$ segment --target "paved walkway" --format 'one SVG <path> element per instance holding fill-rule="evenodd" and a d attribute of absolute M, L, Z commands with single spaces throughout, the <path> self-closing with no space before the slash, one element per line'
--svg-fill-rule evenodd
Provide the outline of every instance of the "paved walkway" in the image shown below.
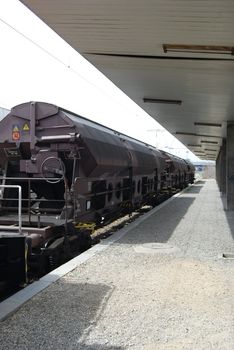
<path fill-rule="evenodd" d="M 0 324 L 0 349 L 9 350 L 33 349 L 76 350 L 173 350 L 177 349 L 196 350 L 234 350 L 234 260 L 222 258 L 222 254 L 234 253 L 234 212 L 225 213 L 215 181 L 208 180 L 197 183 L 167 205 L 155 212 L 146 220 L 138 225 L 134 225 L 124 237 L 97 254 L 52 285 L 28 302 L 16 313 Z"/>

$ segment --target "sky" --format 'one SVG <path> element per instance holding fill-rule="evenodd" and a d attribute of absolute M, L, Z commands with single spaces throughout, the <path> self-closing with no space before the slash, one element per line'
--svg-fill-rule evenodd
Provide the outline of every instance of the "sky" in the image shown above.
<path fill-rule="evenodd" d="M 0 47 L 1 51 L 0 62 L 0 106 L 9 109 L 18 104 L 29 101 L 41 101 L 53 103 L 71 111 L 133 137 L 185 158 L 193 160 L 199 159 L 164 129 L 160 125 L 129 98 L 109 80 L 30 11 L 17 0 L 0 0 Z"/>

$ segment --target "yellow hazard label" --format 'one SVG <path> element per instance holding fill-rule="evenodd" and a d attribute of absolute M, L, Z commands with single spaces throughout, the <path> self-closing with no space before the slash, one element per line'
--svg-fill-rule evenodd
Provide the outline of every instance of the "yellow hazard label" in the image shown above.
<path fill-rule="evenodd" d="M 30 129 L 28 124 L 26 122 L 23 127 L 23 131 L 29 131 Z"/>
<path fill-rule="evenodd" d="M 19 127 L 16 125 L 14 125 L 13 128 L 12 132 L 13 131 L 14 132 L 18 132 L 19 131 Z"/>

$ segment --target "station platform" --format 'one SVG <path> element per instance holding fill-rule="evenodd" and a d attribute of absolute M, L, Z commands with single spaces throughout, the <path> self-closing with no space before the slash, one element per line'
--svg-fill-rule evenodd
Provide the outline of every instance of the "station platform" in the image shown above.
<path fill-rule="evenodd" d="M 173 350 L 177 349 L 196 350 L 234 350 L 234 212 L 224 212 L 221 198 L 215 180 L 204 180 L 198 182 L 167 202 L 146 214 L 141 218 L 68 263 L 73 269 L 70 273 L 61 272 L 60 268 L 36 283 L 44 283 L 44 289 L 15 312 L 0 323 L 0 348 L 6 350 L 36 349 L 103 350 Z M 15 301 L 12 299 L 5 302 L 4 306 Z M 55 282 L 48 286 L 50 280 Z M 23 298 L 22 293 L 17 298 Z"/>

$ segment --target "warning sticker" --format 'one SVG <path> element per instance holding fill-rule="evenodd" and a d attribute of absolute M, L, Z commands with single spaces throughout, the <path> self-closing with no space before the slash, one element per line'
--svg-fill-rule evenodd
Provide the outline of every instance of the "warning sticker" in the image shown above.
<path fill-rule="evenodd" d="M 18 132 L 19 130 L 19 126 L 18 125 L 14 125 L 12 129 L 14 133 L 15 132 Z"/>
<path fill-rule="evenodd" d="M 30 130 L 28 122 L 27 124 L 26 122 L 23 126 L 23 131 L 29 131 Z"/>
<path fill-rule="evenodd" d="M 18 131 L 14 131 L 13 129 L 12 136 L 12 140 L 14 141 L 18 141 L 20 138 L 20 132 Z"/>

